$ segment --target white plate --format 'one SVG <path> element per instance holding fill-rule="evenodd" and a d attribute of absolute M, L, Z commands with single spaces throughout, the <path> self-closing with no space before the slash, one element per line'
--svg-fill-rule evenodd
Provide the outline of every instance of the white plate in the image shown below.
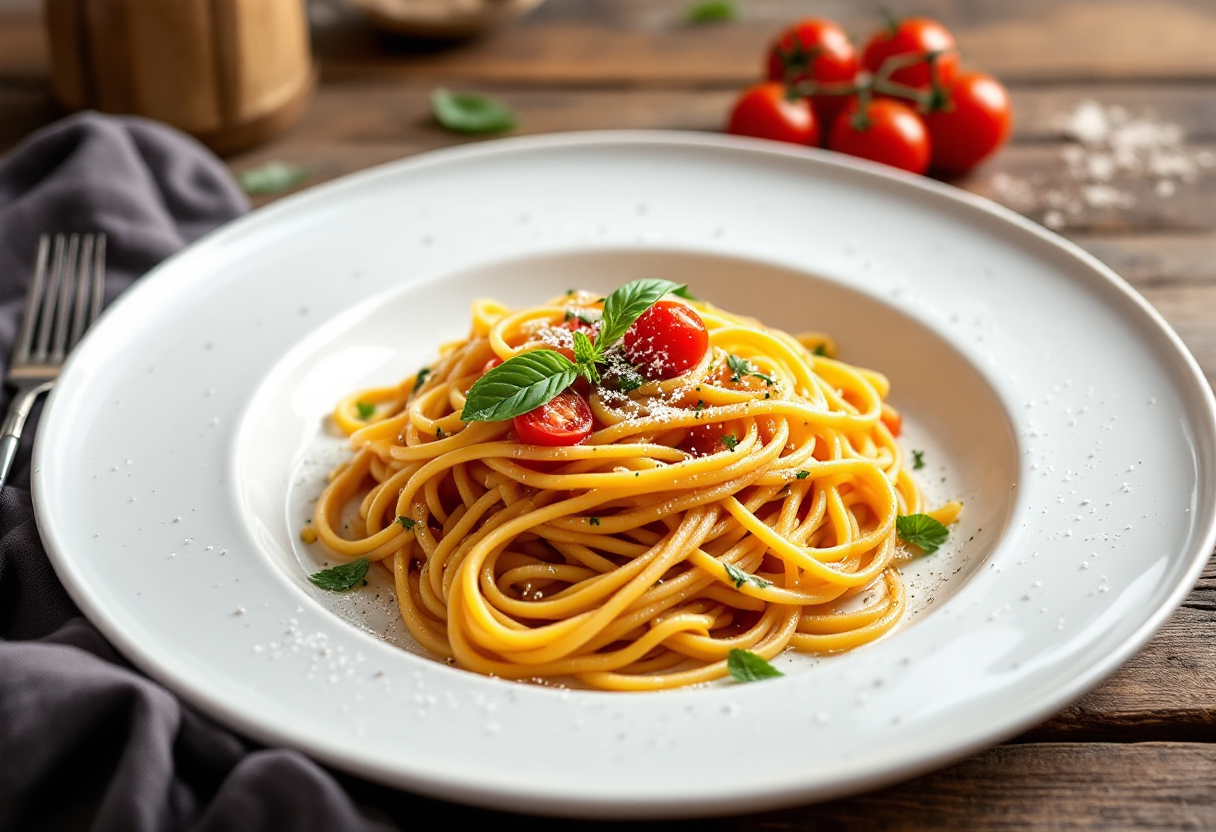
<path fill-rule="evenodd" d="M 953 188 L 828 154 L 722 137 L 655 133 L 606 133 L 508 140 L 417 157 L 318 188 L 237 221 L 165 263 L 110 310 L 63 374 L 37 437 L 34 484 L 39 527 L 71 596 L 134 663 L 207 712 L 261 741 L 296 746 L 332 765 L 420 793 L 525 812 L 595 816 L 686 816 L 776 807 L 871 788 L 957 759 L 1040 721 L 1098 682 L 1145 642 L 1188 592 L 1214 542 L 1214 400 L 1193 359 L 1156 313 L 1098 261 L 1020 217 Z M 850 654 L 788 665 L 787 677 L 769 682 L 637 695 L 561 690 L 478 677 L 400 649 L 376 635 L 388 597 L 337 607 L 304 579 L 310 555 L 296 540 L 306 501 L 319 490 L 327 449 L 319 426 L 336 397 L 369 380 L 391 380 L 425 362 L 440 341 L 467 331 L 469 299 L 481 293 L 530 304 L 573 285 L 604 291 L 644 274 L 686 281 L 702 297 L 785 328 L 833 330 L 847 359 L 887 372 L 907 420 L 906 447 L 924 450 L 936 496 L 961 496 L 968 504 L 947 550 L 916 565 L 917 614 L 892 636 Z"/>

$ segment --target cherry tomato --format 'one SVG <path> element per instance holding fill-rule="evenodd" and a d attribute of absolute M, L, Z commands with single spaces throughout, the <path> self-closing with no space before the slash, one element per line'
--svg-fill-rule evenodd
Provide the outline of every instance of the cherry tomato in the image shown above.
<path fill-rule="evenodd" d="M 833 150 L 887 164 L 915 173 L 923 173 L 928 167 L 930 159 L 930 142 L 927 129 L 918 114 L 908 106 L 891 99 L 877 99 L 870 102 L 862 117 L 858 106 L 851 107 L 838 116 L 829 136 L 828 147 Z"/>
<path fill-rule="evenodd" d="M 994 152 L 1006 141 L 1012 126 L 1011 102 L 1005 87 L 992 77 L 978 72 L 963 72 L 948 90 L 942 108 L 922 114 L 931 142 L 931 165 L 934 170 L 946 174 L 963 173 Z"/>
<path fill-rule="evenodd" d="M 568 389 L 547 403 L 513 419 L 513 427 L 517 438 L 524 444 L 551 446 L 566 446 L 579 444 L 590 435 L 593 421 L 592 411 L 585 398 Z"/>
<path fill-rule="evenodd" d="M 482 375 L 484 375 L 496 367 L 502 364 L 503 360 L 495 355 L 485 363 L 482 370 Z"/>
<path fill-rule="evenodd" d="M 804 99 L 789 100 L 784 84 L 770 82 L 757 85 L 746 90 L 736 102 L 728 121 L 727 132 L 738 135 L 769 139 L 807 145 L 818 145 L 820 140 L 820 127 L 809 102 Z"/>
<path fill-rule="evenodd" d="M 641 315 L 623 337 L 623 351 L 627 360 L 645 377 L 650 380 L 667 379 L 683 374 L 702 360 L 708 350 L 709 338 L 704 322 L 692 308 L 676 301 L 658 301 Z"/>
<path fill-rule="evenodd" d="M 911 17 L 894 22 L 893 26 L 874 34 L 866 45 L 862 58 L 865 68 L 877 75 L 886 60 L 900 56 L 910 57 L 931 52 L 940 53 L 934 62 L 939 84 L 946 87 L 953 83 L 958 67 L 958 53 L 953 35 L 945 28 L 933 20 Z M 933 76 L 927 60 L 895 69 L 889 76 L 889 80 L 919 89 L 929 89 L 932 85 Z"/>
<path fill-rule="evenodd" d="M 809 18 L 793 25 L 784 30 L 771 45 L 767 61 L 767 76 L 770 81 L 793 83 L 809 81 L 824 84 L 847 84 L 855 79 L 860 66 L 855 48 L 842 28 L 833 21 L 820 18 Z M 811 97 L 812 107 L 821 126 L 830 126 L 846 102 L 846 96 L 822 94 Z"/>

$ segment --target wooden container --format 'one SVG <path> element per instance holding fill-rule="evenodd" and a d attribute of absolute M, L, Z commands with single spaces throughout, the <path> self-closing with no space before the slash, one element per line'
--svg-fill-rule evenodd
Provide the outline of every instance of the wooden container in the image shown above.
<path fill-rule="evenodd" d="M 301 116 L 310 100 L 316 77 L 310 55 L 307 18 L 303 0 L 43 0 L 51 50 L 53 92 L 61 106 L 69 110 L 90 108 L 113 113 L 134 114 L 161 120 L 196 136 L 218 153 L 230 153 L 259 144 L 289 126 Z"/>

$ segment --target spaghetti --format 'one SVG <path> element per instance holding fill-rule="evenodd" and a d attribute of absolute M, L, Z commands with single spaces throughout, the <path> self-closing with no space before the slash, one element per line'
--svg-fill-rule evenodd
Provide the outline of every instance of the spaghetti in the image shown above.
<path fill-rule="evenodd" d="M 667 297 L 697 313 L 708 335 L 708 347 L 693 367 L 670 378 L 634 378 L 619 349 L 599 355 L 598 384 L 579 378 L 571 388 L 589 403 L 595 425 L 582 443 L 553 447 L 518 442 L 513 420 L 465 421 L 471 387 L 499 362 L 543 350 L 583 361 L 574 342 L 608 334 L 603 297 L 577 291 L 518 312 L 486 299 L 473 303 L 471 335 L 443 347 L 436 365 L 393 386 L 356 392 L 336 405 L 333 420 L 349 437 L 355 456 L 335 472 L 315 508 L 314 527 L 318 539 L 341 559 L 367 558 L 392 572 L 403 623 L 423 648 L 468 670 L 511 679 L 573 679 L 601 690 L 647 690 L 686 686 L 726 676 L 731 650 L 745 650 L 768 660 L 787 649 L 820 653 L 848 650 L 879 638 L 898 622 L 906 603 L 897 564 L 911 553 L 897 539 L 899 517 L 926 514 L 948 525 L 958 514 L 957 502 L 929 513 L 892 432 L 898 416 L 885 402 L 889 385 L 884 375 L 830 358 L 831 340 L 814 334 L 797 338 L 701 302 Z"/>

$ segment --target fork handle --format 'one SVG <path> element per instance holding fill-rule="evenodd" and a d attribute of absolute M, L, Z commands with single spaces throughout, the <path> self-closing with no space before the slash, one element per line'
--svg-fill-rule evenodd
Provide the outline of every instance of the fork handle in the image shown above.
<path fill-rule="evenodd" d="M 37 386 L 20 389 L 14 397 L 9 407 L 8 413 L 3 424 L 2 433 L 0 437 L 0 488 L 4 487 L 13 462 L 16 457 L 25 423 L 37 397 L 52 388 L 54 382 L 46 382 Z"/>

